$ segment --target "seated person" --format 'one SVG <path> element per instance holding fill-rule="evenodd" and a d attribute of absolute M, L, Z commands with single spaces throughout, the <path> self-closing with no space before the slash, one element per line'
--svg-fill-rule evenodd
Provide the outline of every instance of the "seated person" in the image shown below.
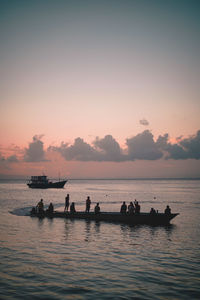
<path fill-rule="evenodd" d="M 126 214 L 127 208 L 127 204 L 126 206 L 125 200 L 121 206 L 120 212 L 123 214 Z"/>
<path fill-rule="evenodd" d="M 53 204 L 51 202 L 47 210 L 48 213 L 53 213 L 54 209 Z"/>
<path fill-rule="evenodd" d="M 36 214 L 36 208 L 34 206 L 31 211 L 31 214 Z"/>
<path fill-rule="evenodd" d="M 99 214 L 100 212 L 100 208 L 99 203 L 97 203 L 94 209 L 95 214 Z"/>
<path fill-rule="evenodd" d="M 75 207 L 75 203 L 73 201 L 70 206 L 70 213 L 75 213 L 76 212 Z"/>
<path fill-rule="evenodd" d="M 151 208 L 150 213 L 151 215 L 155 215 L 156 213 L 155 209 L 153 208 Z"/>

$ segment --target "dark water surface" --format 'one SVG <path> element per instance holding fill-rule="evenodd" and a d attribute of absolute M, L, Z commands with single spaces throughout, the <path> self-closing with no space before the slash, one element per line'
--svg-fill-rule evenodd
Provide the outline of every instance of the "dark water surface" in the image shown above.
<path fill-rule="evenodd" d="M 63 190 L 36 190 L 28 189 L 24 182 L 0 181 L 0 299 L 200 299 L 200 180 L 195 180 L 71 180 Z M 122 201 L 131 202 L 136 198 L 140 203 L 142 211 L 148 212 L 152 206 L 162 212 L 168 203 L 174 212 L 181 213 L 172 222 L 172 226 L 137 226 L 80 220 L 52 219 L 39 219 L 26 216 L 30 209 L 42 198 L 47 206 L 52 200 L 56 210 L 64 210 L 64 198 L 68 192 L 70 196 L 70 201 L 75 201 L 77 210 L 84 210 L 86 197 L 90 195 L 92 202 L 92 210 L 96 202 L 100 202 L 101 211 L 118 211 Z"/>

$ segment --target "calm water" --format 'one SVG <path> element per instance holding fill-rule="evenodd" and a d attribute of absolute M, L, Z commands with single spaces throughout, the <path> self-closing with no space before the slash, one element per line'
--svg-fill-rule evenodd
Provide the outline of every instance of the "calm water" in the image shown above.
<path fill-rule="evenodd" d="M 32 190 L 27 188 L 24 182 L 0 182 L 0 299 L 164 299 L 200 299 L 200 181 L 196 180 L 83 180 L 70 180 L 63 190 Z M 180 212 L 179 216 L 172 220 L 172 225 L 167 227 L 133 226 L 120 224 L 88 222 L 84 220 L 46 219 L 41 220 L 27 216 L 28 211 L 42 198 L 47 206 L 52 200 L 56 210 L 64 210 L 64 198 L 68 192 L 70 196 L 70 200 L 75 202 L 77 211 L 85 208 L 85 198 L 90 195 L 93 209 L 95 202 L 100 202 L 101 211 L 118 211 L 122 201 L 130 202 L 136 198 L 141 203 L 141 210 L 147 212 L 153 207 L 162 212 L 168 203 L 174 212 Z"/>

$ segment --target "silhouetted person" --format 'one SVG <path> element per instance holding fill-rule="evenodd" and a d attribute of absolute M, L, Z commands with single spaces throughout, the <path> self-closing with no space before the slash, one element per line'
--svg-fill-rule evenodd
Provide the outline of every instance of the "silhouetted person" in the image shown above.
<path fill-rule="evenodd" d="M 65 198 L 65 207 L 66 208 L 63 210 L 68 212 L 69 206 L 69 194 L 67 194 L 67 196 Z"/>
<path fill-rule="evenodd" d="M 76 212 L 75 207 L 75 203 L 73 201 L 70 206 L 70 213 L 75 213 Z"/>
<path fill-rule="evenodd" d="M 36 214 L 36 208 L 34 206 L 31 211 L 31 214 Z"/>
<path fill-rule="evenodd" d="M 52 214 L 54 210 L 53 204 L 51 202 L 48 208 L 48 213 Z"/>
<path fill-rule="evenodd" d="M 169 206 L 170 205 L 167 205 L 165 210 L 165 214 L 168 215 L 172 214 L 171 213 L 171 210 Z"/>
<path fill-rule="evenodd" d="M 36 207 L 37 207 L 38 211 L 38 213 L 43 213 L 44 212 L 44 208 L 43 199 L 41 199 L 38 203 Z"/>
<path fill-rule="evenodd" d="M 128 213 L 131 214 L 129 215 L 134 214 L 135 209 L 133 203 L 134 202 L 130 202 L 129 206 L 128 207 Z"/>
<path fill-rule="evenodd" d="M 123 202 L 123 205 L 122 203 L 120 211 L 122 214 L 126 214 L 127 208 L 127 206 L 125 202 Z"/>
<path fill-rule="evenodd" d="M 135 208 L 135 213 L 138 214 L 140 213 L 140 206 L 138 202 L 139 201 L 136 201 Z"/>
<path fill-rule="evenodd" d="M 151 215 L 155 215 L 156 213 L 155 209 L 153 208 L 151 208 L 150 213 Z"/>
<path fill-rule="evenodd" d="M 91 201 L 89 195 L 86 200 L 86 212 L 88 212 L 89 214 L 91 203 Z"/>
<path fill-rule="evenodd" d="M 99 203 L 97 203 L 94 210 L 95 214 L 99 214 L 100 212 L 100 208 Z"/>

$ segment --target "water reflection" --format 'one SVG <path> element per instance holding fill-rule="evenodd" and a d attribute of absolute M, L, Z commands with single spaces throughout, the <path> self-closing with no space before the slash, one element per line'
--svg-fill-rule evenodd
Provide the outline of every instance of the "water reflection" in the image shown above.
<path fill-rule="evenodd" d="M 42 228 L 44 224 L 44 218 L 38 218 L 38 227 Z"/>
<path fill-rule="evenodd" d="M 85 220 L 85 241 L 88 242 L 90 241 L 90 237 L 91 227 L 91 221 L 89 220 Z"/>
<path fill-rule="evenodd" d="M 98 235 L 100 233 L 100 229 L 101 223 L 100 221 L 95 221 L 95 231 Z"/>
<path fill-rule="evenodd" d="M 120 226 L 121 238 L 123 242 L 127 245 L 129 245 L 135 249 L 138 247 L 138 248 L 153 247 L 157 247 L 159 244 L 171 241 L 173 240 L 173 234 L 176 229 L 176 225 L 171 224 L 167 226 L 158 226 L 140 225 L 136 225 L 136 226 L 125 224 L 121 224 Z"/>
<path fill-rule="evenodd" d="M 53 218 L 47 218 L 47 221 L 50 229 L 52 229 L 53 225 Z"/>
<path fill-rule="evenodd" d="M 68 220 L 65 219 L 65 227 L 64 225 L 65 229 L 64 227 L 65 230 L 64 231 L 66 240 L 68 240 L 69 234 L 69 226 L 68 222 L 69 224 Z"/>

